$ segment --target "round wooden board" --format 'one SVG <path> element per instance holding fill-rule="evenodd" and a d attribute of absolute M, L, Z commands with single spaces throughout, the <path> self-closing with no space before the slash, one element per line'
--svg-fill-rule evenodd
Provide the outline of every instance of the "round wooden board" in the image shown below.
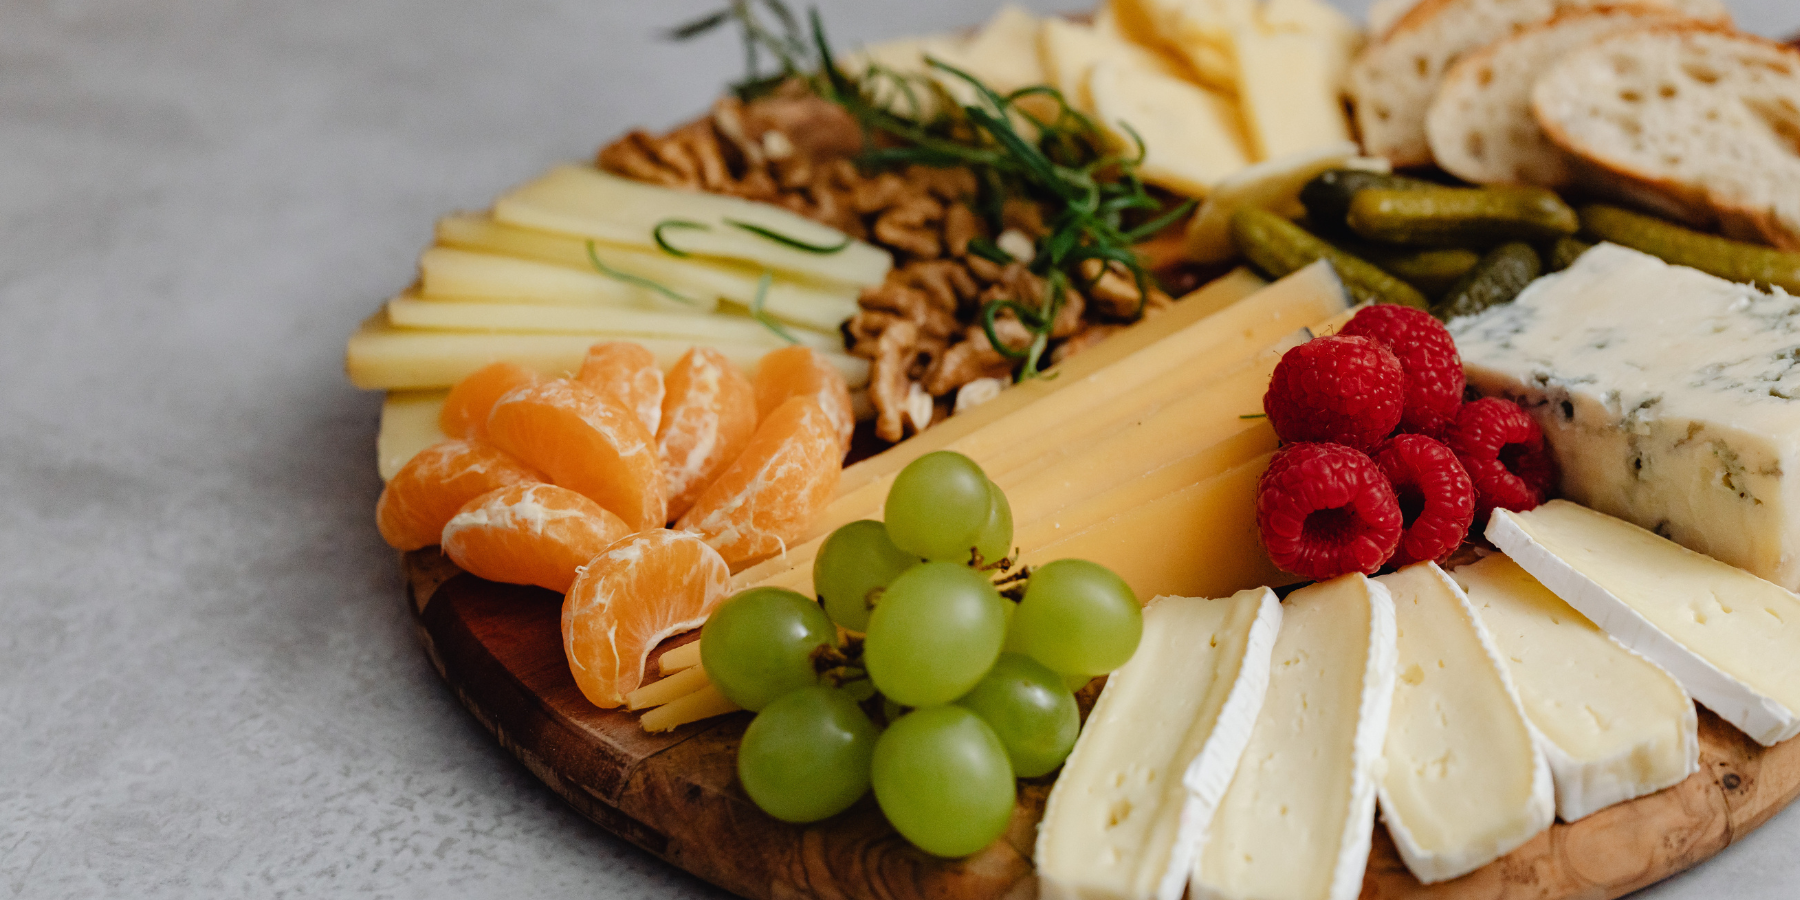
<path fill-rule="evenodd" d="M 874 900 L 1033 900 L 1037 893 L 1030 852 L 1052 779 L 1023 780 L 1012 823 L 1004 839 L 966 860 L 940 860 L 916 850 L 889 829 L 870 798 L 827 822 L 802 827 L 778 822 L 759 812 L 735 782 L 735 748 L 749 715 L 738 713 L 653 736 L 640 730 L 635 714 L 596 709 L 581 696 L 570 675 L 561 645 L 559 597 L 545 590 L 484 582 L 459 571 L 433 548 L 402 557 L 421 640 L 436 669 L 475 717 L 548 786 L 598 825 L 699 877 L 752 900 L 867 898 Z M 1408 873 L 1383 829 L 1377 829 L 1361 898 L 1371 900 L 1607 900 L 1643 887 L 1704 861 L 1754 829 L 1800 794 L 1800 739 L 1763 749 L 1705 710 L 1700 711 L 1701 771 L 1671 789 L 1608 809 L 1572 825 L 1558 824 L 1503 859 L 1458 880 L 1425 887 Z"/>

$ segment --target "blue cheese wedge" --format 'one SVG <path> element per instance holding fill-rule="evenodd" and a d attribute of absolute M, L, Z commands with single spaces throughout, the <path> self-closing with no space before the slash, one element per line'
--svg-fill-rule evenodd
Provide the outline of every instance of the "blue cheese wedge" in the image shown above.
<path fill-rule="evenodd" d="M 1222 599 L 1161 597 L 1145 610 L 1143 640 L 1130 662 L 1111 675 L 1049 798 L 1035 853 L 1041 896 L 1045 900 L 1181 900 L 1196 844 L 1203 840 L 1219 798 L 1234 771 L 1265 697 L 1271 654 L 1282 619 L 1282 606 L 1272 591 L 1262 587 Z"/>
<path fill-rule="evenodd" d="M 1543 428 L 1561 469 L 1562 496 L 1633 523 L 1788 588 L 1800 586 L 1800 448 L 1800 297 L 1764 292 L 1605 243 L 1586 253 L 1571 268 L 1533 283 L 1515 302 L 1451 323 L 1471 384 L 1486 394 L 1512 398 L 1531 411 Z"/>
<path fill-rule="evenodd" d="M 1557 814 L 1571 823 L 1604 808 L 1675 785 L 1698 770 L 1697 714 L 1691 697 L 1671 676 L 1647 659 L 1619 644 L 1503 554 L 1494 554 L 1452 572 L 1507 665 L 1525 711 L 1549 763 L 1555 785 Z"/>
<path fill-rule="evenodd" d="M 1696 700 L 1766 747 L 1800 734 L 1800 596 L 1733 566 L 1685 548 L 1635 525 L 1560 499 L 1523 514 L 1497 510 L 1487 527 L 1486 536 L 1547 588 L 1624 645 L 1644 655 L 1674 676 Z"/>
<path fill-rule="evenodd" d="M 1286 599 L 1282 626 L 1275 645 L 1267 696 L 1237 770 L 1215 814 L 1209 836 L 1198 856 L 1189 891 L 1196 900 L 1353 900 L 1360 891 L 1373 831 L 1377 778 L 1394 692 L 1396 637 L 1393 602 L 1386 587 L 1360 575 L 1347 575 L 1296 591 Z"/>
<path fill-rule="evenodd" d="M 1392 593 L 1398 631 L 1396 688 L 1384 751 L 1385 770 L 1378 783 L 1382 817 L 1407 867 L 1424 884 L 1460 877 L 1499 858 L 1548 828 L 1556 816 L 1551 771 L 1522 712 L 1510 675 L 1464 594 L 1440 567 L 1425 561 L 1376 579 Z"/>

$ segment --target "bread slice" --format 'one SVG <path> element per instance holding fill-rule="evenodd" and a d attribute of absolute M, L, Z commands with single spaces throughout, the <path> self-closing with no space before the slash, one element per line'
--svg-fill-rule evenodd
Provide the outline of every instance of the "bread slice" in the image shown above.
<path fill-rule="evenodd" d="M 1764 241 L 1786 249 L 1800 249 L 1800 50 L 1755 37 L 1686 25 L 1671 25 L 1614 35 L 1566 56 L 1543 75 L 1532 90 L 1532 109 L 1547 136 L 1559 147 L 1574 156 L 1611 191 L 1739 238 Z"/>
<path fill-rule="evenodd" d="M 1568 185 L 1572 171 L 1568 158 L 1543 133 L 1532 114 L 1530 92 L 1538 76 L 1567 54 L 1610 34 L 1680 20 L 1679 14 L 1665 8 L 1631 5 L 1567 11 L 1465 56 L 1448 69 L 1428 109 L 1424 123 L 1432 155 L 1439 166 L 1465 181 L 1484 184 L 1507 183 L 1560 187 Z"/>
<path fill-rule="evenodd" d="M 1424 126 L 1427 109 L 1443 75 L 1460 57 L 1524 28 L 1570 10 L 1606 5 L 1605 0 L 1421 0 L 1380 40 L 1364 49 L 1349 71 L 1348 90 L 1355 109 L 1355 118 L 1366 153 L 1386 157 L 1397 166 L 1425 165 L 1433 161 Z M 1730 19 L 1721 0 L 1650 0 L 1649 5 L 1672 9 L 1690 18 L 1726 24 Z"/>

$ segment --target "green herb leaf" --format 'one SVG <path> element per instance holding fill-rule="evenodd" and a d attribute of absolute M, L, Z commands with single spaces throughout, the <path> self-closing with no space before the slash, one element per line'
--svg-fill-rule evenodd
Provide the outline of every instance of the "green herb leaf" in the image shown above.
<path fill-rule="evenodd" d="M 668 219 L 660 222 L 653 228 L 653 238 L 658 247 L 668 254 L 680 258 L 690 258 L 693 254 L 670 245 L 663 234 L 666 229 L 677 229 L 710 230 L 710 226 L 702 223 L 689 220 L 675 219 Z"/>
<path fill-rule="evenodd" d="M 728 218 L 723 220 L 728 224 L 755 235 L 795 249 L 820 255 L 831 255 L 847 249 L 853 242 L 853 238 L 847 235 L 836 245 L 820 245 L 807 242 L 756 224 Z"/>
<path fill-rule="evenodd" d="M 764 308 L 768 293 L 772 285 L 772 273 L 765 271 L 759 279 L 754 297 L 750 306 L 751 316 L 766 328 L 790 344 L 798 344 L 799 340 L 771 315 Z"/>
<path fill-rule="evenodd" d="M 607 276 L 645 289 L 675 301 L 692 306 L 701 306 L 700 301 L 683 295 L 656 281 L 612 268 L 602 261 L 597 254 L 595 242 L 588 239 L 585 246 L 590 262 L 598 272 Z"/>

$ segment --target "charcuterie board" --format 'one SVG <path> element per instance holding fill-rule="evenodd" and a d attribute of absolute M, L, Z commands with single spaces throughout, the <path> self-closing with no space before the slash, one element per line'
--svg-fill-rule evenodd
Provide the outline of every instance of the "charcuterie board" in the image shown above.
<path fill-rule="evenodd" d="M 892 832 L 869 797 L 839 816 L 808 826 L 787 825 L 762 814 L 735 783 L 735 749 L 749 716 L 741 713 L 654 735 L 644 733 L 631 712 L 597 709 L 580 695 L 563 654 L 558 597 L 545 590 L 483 581 L 460 571 L 433 548 L 402 555 L 409 602 L 426 654 L 465 707 L 544 783 L 602 828 L 695 875 L 746 898 L 859 898 L 959 900 L 1035 897 L 1037 890 L 1031 859 L 1035 831 L 1053 777 L 1022 781 L 1012 823 L 1004 838 L 965 860 L 941 860 L 923 853 Z M 1559 823 L 1509 855 L 1463 878 L 1425 887 L 1412 878 L 1383 830 L 1378 829 L 1362 892 L 1363 900 L 1474 898 L 1481 900 L 1599 900 L 1621 896 L 1699 864 L 1758 827 L 1800 794 L 1800 739 L 1764 749 L 1701 709 L 1700 771 L 1673 788 L 1612 807 L 1572 824 Z M 1097 684 L 1081 697 L 1091 704 Z"/>

